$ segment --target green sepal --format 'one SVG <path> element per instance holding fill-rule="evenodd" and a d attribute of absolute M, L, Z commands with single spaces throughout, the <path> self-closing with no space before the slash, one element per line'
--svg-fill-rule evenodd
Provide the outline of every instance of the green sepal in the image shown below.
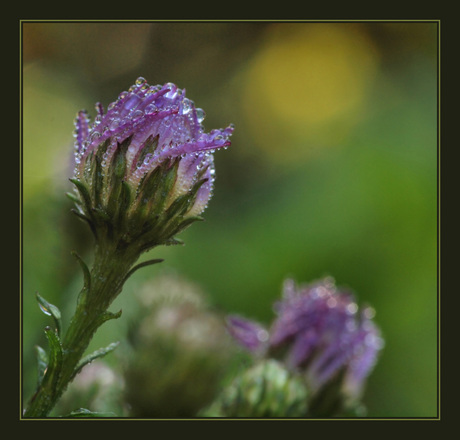
<path fill-rule="evenodd" d="M 182 216 L 171 219 L 169 223 L 167 224 L 165 229 L 161 232 L 164 237 L 170 237 L 179 233 L 184 230 L 188 227 L 193 223 L 197 221 L 204 221 L 204 217 L 198 216 L 186 217 L 184 220 Z"/>
<path fill-rule="evenodd" d="M 91 197 L 89 192 L 88 189 L 84 183 L 77 179 L 73 178 L 69 179 L 76 187 L 81 197 L 82 204 L 83 204 L 85 208 L 85 212 L 88 216 L 91 213 L 92 205 Z"/>
<path fill-rule="evenodd" d="M 145 142 L 144 145 L 140 151 L 137 159 L 136 164 L 139 167 L 143 162 L 147 154 L 153 154 L 158 146 L 159 136 L 160 135 L 153 136 L 151 134 Z"/>
<path fill-rule="evenodd" d="M 162 176 L 162 166 L 156 167 L 149 173 L 142 178 L 138 186 L 136 197 L 136 201 L 139 207 L 149 203 L 147 202 L 153 198 L 160 185 L 161 180 Z M 148 198 L 143 196 L 148 195 Z"/>
<path fill-rule="evenodd" d="M 203 220 L 203 218 L 198 216 L 191 217 L 184 219 L 184 217 L 188 211 L 192 208 L 195 202 L 197 193 L 200 188 L 208 179 L 202 179 L 194 184 L 188 193 L 181 195 L 173 201 L 166 211 L 164 215 L 167 224 L 162 233 L 167 237 L 174 235 L 183 230 L 196 220 Z"/>
<path fill-rule="evenodd" d="M 37 367 L 38 373 L 37 386 L 40 386 L 41 383 L 45 374 L 48 363 L 48 356 L 46 352 L 43 348 L 39 346 L 35 346 L 35 348 L 37 359 Z"/>
<path fill-rule="evenodd" d="M 96 156 L 102 164 L 103 156 L 106 152 L 110 144 L 112 139 L 110 138 L 108 138 L 101 144 L 97 147 L 95 158 Z"/>
<path fill-rule="evenodd" d="M 48 364 L 44 375 L 41 383 L 43 387 L 47 387 L 50 389 L 55 389 L 57 384 L 59 380 L 60 375 L 62 366 L 62 348 L 59 337 L 55 331 L 49 327 L 45 327 L 45 332 L 48 339 L 49 347 Z"/>
<path fill-rule="evenodd" d="M 119 199 L 118 203 L 117 210 L 114 220 L 115 226 L 118 230 L 124 230 L 126 222 L 127 216 L 127 211 L 131 203 L 131 190 L 129 185 L 124 179 L 121 184 Z"/>
<path fill-rule="evenodd" d="M 103 357 L 109 353 L 116 349 L 120 342 L 114 342 L 103 348 L 97 350 L 81 359 L 77 365 L 72 376 L 73 377 L 79 373 L 83 368 L 85 366 L 90 363 L 96 359 Z"/>
<path fill-rule="evenodd" d="M 183 221 L 179 223 L 176 229 L 176 232 L 173 232 L 176 234 L 182 231 L 188 227 L 193 223 L 198 221 L 202 221 L 206 220 L 202 217 L 200 216 L 191 216 L 193 217 L 188 217 L 183 220 Z"/>
<path fill-rule="evenodd" d="M 177 245 L 183 245 L 185 244 L 183 240 L 173 237 L 171 238 L 170 238 L 164 242 L 164 245 L 168 246 Z"/>
<path fill-rule="evenodd" d="M 91 220 L 79 211 L 75 209 L 71 209 L 72 214 L 73 213 L 79 218 L 85 221 L 89 226 L 95 237 L 97 237 L 96 229 L 95 229 L 93 221 Z"/>
<path fill-rule="evenodd" d="M 80 199 L 74 194 L 67 192 L 66 195 L 69 199 L 79 206 L 83 204 L 82 203 Z"/>
<path fill-rule="evenodd" d="M 93 216 L 98 222 L 99 223 L 105 223 L 110 221 L 111 219 L 110 215 L 106 213 L 104 209 L 96 208 L 92 208 L 91 213 L 92 211 Z"/>
<path fill-rule="evenodd" d="M 109 174 L 112 180 L 111 184 L 115 180 L 121 180 L 125 176 L 126 168 L 126 153 L 131 142 L 133 135 L 131 135 L 122 142 L 117 144 L 117 147 L 115 151 L 109 168 Z"/>
<path fill-rule="evenodd" d="M 84 408 L 81 408 L 74 411 L 73 411 L 69 414 L 64 416 L 60 416 L 60 417 L 65 418 L 73 418 L 86 417 L 90 418 L 95 417 L 93 418 L 106 417 L 116 417 L 116 414 L 112 412 L 94 412 Z"/>
<path fill-rule="evenodd" d="M 92 186 L 91 184 L 94 207 L 95 206 L 97 207 L 101 205 L 101 196 L 103 185 L 103 174 L 102 170 L 101 161 L 99 155 L 95 155 L 93 159 L 93 164 Z"/>
<path fill-rule="evenodd" d="M 58 307 L 50 303 L 40 296 L 38 292 L 36 292 L 36 297 L 39 304 L 39 306 L 43 313 L 49 316 L 52 316 L 55 322 L 58 335 L 60 335 L 61 329 L 61 315 L 60 311 Z"/>
<path fill-rule="evenodd" d="M 188 211 L 192 204 L 191 195 L 188 193 L 177 197 L 173 202 L 168 208 L 165 213 L 165 217 L 168 219 L 178 216 L 183 215 Z"/>
<path fill-rule="evenodd" d="M 163 212 L 167 202 L 175 183 L 177 179 L 177 173 L 179 164 L 179 160 L 177 158 L 164 172 L 162 177 L 161 184 L 159 191 L 157 190 L 154 203 L 152 204 L 152 208 L 149 214 L 149 218 L 151 216 L 159 215 Z"/>
<path fill-rule="evenodd" d="M 109 185 L 110 191 L 107 202 L 106 212 L 110 223 L 120 207 L 118 207 L 121 192 L 122 190 L 122 183 L 126 170 L 126 153 L 131 142 L 132 135 L 120 143 L 118 143 L 108 170 L 108 175 L 110 179 Z"/>

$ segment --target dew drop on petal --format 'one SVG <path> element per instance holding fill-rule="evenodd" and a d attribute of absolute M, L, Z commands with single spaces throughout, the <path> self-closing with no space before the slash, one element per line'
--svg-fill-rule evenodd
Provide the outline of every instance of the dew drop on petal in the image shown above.
<path fill-rule="evenodd" d="M 204 110 L 200 108 L 197 108 L 196 111 L 197 120 L 200 124 L 204 120 L 206 115 L 205 114 Z"/>
<path fill-rule="evenodd" d="M 119 120 L 115 119 L 110 123 L 109 128 L 112 131 L 116 130 L 119 125 Z"/>
<path fill-rule="evenodd" d="M 190 112 L 192 108 L 192 104 L 193 104 L 189 99 L 185 98 L 182 103 L 182 114 L 186 114 Z"/>
<path fill-rule="evenodd" d="M 132 119 L 135 120 L 140 118 L 144 115 L 143 111 L 139 110 L 135 110 L 137 111 L 134 111 L 132 115 Z"/>
<path fill-rule="evenodd" d="M 145 113 L 148 114 L 154 113 L 157 109 L 157 108 L 154 104 L 150 104 L 148 105 L 147 105 L 145 109 Z"/>

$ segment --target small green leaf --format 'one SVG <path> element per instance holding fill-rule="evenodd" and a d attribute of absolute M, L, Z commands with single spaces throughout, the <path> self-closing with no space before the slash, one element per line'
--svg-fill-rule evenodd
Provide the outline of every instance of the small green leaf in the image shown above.
<path fill-rule="evenodd" d="M 62 365 L 62 349 L 59 337 L 54 330 L 49 327 L 45 327 L 45 332 L 48 339 L 49 346 L 50 350 L 48 358 L 48 363 L 42 382 L 42 387 L 48 387 L 51 389 L 55 389 L 60 376 Z"/>
<path fill-rule="evenodd" d="M 97 418 L 98 417 L 116 417 L 116 414 L 112 412 L 94 412 L 87 409 L 81 408 L 80 409 L 73 411 L 69 414 L 61 417 L 66 418 L 91 417 Z"/>
<path fill-rule="evenodd" d="M 40 308 L 46 315 L 51 316 L 53 317 L 55 322 L 58 335 L 60 335 L 61 329 L 61 315 L 60 311 L 57 307 L 52 304 L 48 303 L 44 298 L 40 296 L 38 292 L 36 292 L 37 301 L 38 301 Z"/>
<path fill-rule="evenodd" d="M 39 387 L 42 381 L 48 364 L 48 356 L 45 350 L 39 346 L 35 347 L 37 357 L 38 375 L 38 385 Z"/>
<path fill-rule="evenodd" d="M 102 324 L 110 320 L 114 319 L 118 319 L 122 314 L 122 310 L 120 310 L 116 313 L 114 313 L 107 311 L 104 312 L 100 315 L 99 316 L 96 324 L 96 328 L 100 327 Z"/>
<path fill-rule="evenodd" d="M 79 303 L 84 300 L 85 297 L 87 292 L 89 292 L 91 285 L 91 276 L 90 271 L 86 264 L 76 251 L 72 251 L 71 253 L 77 260 L 82 270 L 84 279 L 84 284 L 82 289 L 79 295 L 78 300 Z"/>
<path fill-rule="evenodd" d="M 87 356 L 81 359 L 79 363 L 77 365 L 74 372 L 72 377 L 73 377 L 80 372 L 83 367 L 98 358 L 100 358 L 113 351 L 119 344 L 119 342 L 115 342 L 108 345 L 107 347 L 99 349 Z"/>
<path fill-rule="evenodd" d="M 144 267 L 155 264 L 160 263 L 164 261 L 164 259 L 153 259 L 138 264 L 135 266 L 128 272 L 123 281 L 123 283 L 136 271 L 141 268 Z"/>

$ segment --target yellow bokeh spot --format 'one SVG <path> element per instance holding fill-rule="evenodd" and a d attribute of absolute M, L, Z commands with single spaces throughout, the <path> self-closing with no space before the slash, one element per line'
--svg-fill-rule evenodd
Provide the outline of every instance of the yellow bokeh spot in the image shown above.
<path fill-rule="evenodd" d="M 378 55 L 369 39 L 359 26 L 341 23 L 333 24 L 321 23 L 276 24 L 270 28 L 264 45 L 252 61 L 243 78 L 245 87 L 242 104 L 245 118 L 257 144 L 277 159 L 305 158 L 315 149 L 340 144 L 366 111 L 366 100 L 378 68 Z"/>

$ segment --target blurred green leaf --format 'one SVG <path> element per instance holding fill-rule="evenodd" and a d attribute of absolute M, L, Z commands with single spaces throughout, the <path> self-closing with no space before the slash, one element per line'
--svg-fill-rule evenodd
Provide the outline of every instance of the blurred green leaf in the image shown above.
<path fill-rule="evenodd" d="M 66 418 L 76 418 L 83 417 L 93 418 L 105 417 L 103 418 L 110 417 L 116 417 L 116 414 L 115 414 L 111 412 L 93 412 L 87 409 L 81 408 L 80 409 L 73 411 L 69 414 L 61 417 Z"/>

